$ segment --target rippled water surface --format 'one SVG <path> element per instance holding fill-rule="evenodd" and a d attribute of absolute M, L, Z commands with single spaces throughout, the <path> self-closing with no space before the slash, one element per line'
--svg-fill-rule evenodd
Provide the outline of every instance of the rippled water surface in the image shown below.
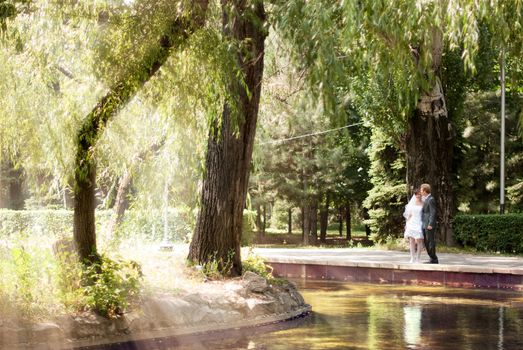
<path fill-rule="evenodd" d="M 163 345 L 162 349 L 349 349 L 523 349 L 523 293 L 512 292 L 387 285 L 354 284 L 333 282 L 300 282 L 299 287 L 307 303 L 312 305 L 313 312 L 310 316 L 273 328 L 250 329 L 232 334 L 223 339 L 195 339 L 175 347 Z"/>

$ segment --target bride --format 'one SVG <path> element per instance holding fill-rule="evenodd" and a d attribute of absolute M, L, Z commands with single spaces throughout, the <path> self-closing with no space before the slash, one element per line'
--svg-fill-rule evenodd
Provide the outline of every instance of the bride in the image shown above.
<path fill-rule="evenodd" d="M 422 213 L 423 204 L 421 194 L 419 190 L 416 190 L 406 207 L 403 216 L 407 219 L 405 229 L 404 237 L 409 241 L 410 253 L 410 263 L 419 262 L 422 248 L 423 249 L 422 218 L 421 211 Z"/>

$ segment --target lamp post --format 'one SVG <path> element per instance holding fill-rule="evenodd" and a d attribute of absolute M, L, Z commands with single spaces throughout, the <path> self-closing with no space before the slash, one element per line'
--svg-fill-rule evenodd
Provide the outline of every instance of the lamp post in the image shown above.
<path fill-rule="evenodd" d="M 501 93 L 501 128 L 500 161 L 500 214 L 504 214 L 505 206 L 505 62 L 504 51 L 502 48 L 501 55 L 500 73 Z"/>

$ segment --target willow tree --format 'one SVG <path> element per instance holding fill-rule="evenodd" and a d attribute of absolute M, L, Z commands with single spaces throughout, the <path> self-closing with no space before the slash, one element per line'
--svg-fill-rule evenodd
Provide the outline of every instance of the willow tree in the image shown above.
<path fill-rule="evenodd" d="M 523 3 L 519 0 L 486 2 L 469 0 L 453 1 L 442 0 L 424 1 L 362 1 L 352 0 L 339 2 L 295 0 L 281 5 L 280 26 L 297 47 L 298 57 L 309 69 L 311 82 L 321 87 L 319 96 L 334 105 L 340 96 L 339 90 L 346 92 L 345 98 L 363 102 L 361 109 L 366 111 L 367 126 L 384 128 L 396 139 L 399 147 L 405 151 L 407 189 L 412 189 L 425 181 L 430 183 L 439 205 L 439 235 L 441 240 L 449 242 L 452 238 L 451 221 L 454 209 L 453 172 L 452 164 L 455 135 L 454 122 L 449 114 L 449 107 L 442 81 L 443 69 L 442 62 L 445 50 L 456 50 L 460 52 L 465 69 L 473 73 L 477 53 L 480 24 L 487 26 L 493 34 L 491 44 L 502 46 L 506 52 L 515 57 L 522 52 Z M 379 83 L 391 107 L 376 111 L 372 106 L 383 102 L 358 98 L 361 88 L 366 89 L 366 81 L 370 85 Z M 354 80 L 360 84 L 360 89 L 354 86 Z"/>
<path fill-rule="evenodd" d="M 236 59 L 237 69 L 231 69 L 230 73 L 232 77 L 229 88 L 231 99 L 224 104 L 221 117 L 215 118 L 209 134 L 200 206 L 196 227 L 191 243 L 188 258 L 192 262 L 202 264 L 217 261 L 221 272 L 226 275 L 239 275 L 242 271 L 240 251 L 243 217 L 257 120 L 263 71 L 265 30 L 265 12 L 262 0 L 229 0 L 222 2 L 222 21 L 224 39 L 236 45 Z"/>
<path fill-rule="evenodd" d="M 98 259 L 96 246 L 95 213 L 96 162 L 93 155 L 93 149 L 107 122 L 118 113 L 143 86 L 146 82 L 150 80 L 168 59 L 173 48 L 179 47 L 186 42 L 190 35 L 204 24 L 207 0 L 193 1 L 191 6 L 180 11 L 175 3 L 170 4 L 170 12 L 162 13 L 166 20 L 163 24 L 158 40 L 154 43 L 138 52 L 134 60 L 126 60 L 126 67 L 111 84 L 108 91 L 85 118 L 78 132 L 76 140 L 76 151 L 74 175 L 74 239 L 80 259 L 84 261 L 94 261 Z M 136 6 L 140 11 L 140 6 L 147 10 L 152 10 L 147 4 L 138 2 Z M 130 48 L 134 43 L 129 43 Z"/>

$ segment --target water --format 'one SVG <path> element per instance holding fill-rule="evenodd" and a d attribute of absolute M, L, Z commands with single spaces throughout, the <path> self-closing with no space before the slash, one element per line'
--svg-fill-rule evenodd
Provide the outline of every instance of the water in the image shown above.
<path fill-rule="evenodd" d="M 253 328 L 229 334 L 217 334 L 205 339 L 201 337 L 181 342 L 165 342 L 131 348 L 164 349 L 276 349 L 435 349 L 480 349 L 484 350 L 523 349 L 523 294 L 503 291 L 472 290 L 428 287 L 322 282 L 299 282 L 300 289 L 306 301 L 312 305 L 313 313 L 307 317 L 274 327 Z"/>

